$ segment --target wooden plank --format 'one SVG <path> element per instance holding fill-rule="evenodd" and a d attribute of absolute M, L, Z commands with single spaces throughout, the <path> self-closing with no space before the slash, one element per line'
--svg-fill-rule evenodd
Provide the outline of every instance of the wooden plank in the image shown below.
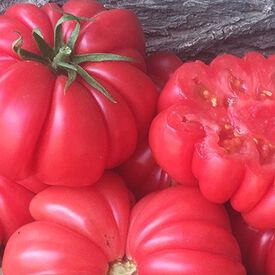
<path fill-rule="evenodd" d="M 184 59 L 189 59 L 200 58 L 208 61 L 218 54 L 226 52 L 242 55 L 246 51 L 257 50 L 267 54 L 275 51 L 275 1 L 271 0 L 102 0 L 106 7 L 111 8 L 124 7 L 133 10 L 139 17 L 146 35 L 148 51 L 150 52 L 158 50 L 171 50 L 177 53 Z M 0 3 L 0 11 L 9 5 L 15 2 L 21 2 L 25 0 L 2 0 Z M 40 4 L 47 2 L 47 0 L 29 0 L 29 2 L 34 2 Z M 53 0 L 52 2 L 62 3 L 64 0 Z"/>

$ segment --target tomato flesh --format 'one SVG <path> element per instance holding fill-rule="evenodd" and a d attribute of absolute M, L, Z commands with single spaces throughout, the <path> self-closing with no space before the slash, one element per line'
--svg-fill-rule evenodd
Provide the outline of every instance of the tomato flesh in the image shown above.
<path fill-rule="evenodd" d="M 242 213 L 249 223 L 256 227 L 275 227 L 275 220 L 267 218 L 275 214 L 274 209 L 270 203 L 274 201 L 272 188 L 275 172 L 275 104 L 274 100 L 275 86 L 274 74 L 275 76 L 274 57 L 265 58 L 261 54 L 253 52 L 241 58 L 230 55 L 223 55 L 215 58 L 209 66 L 199 61 L 186 63 L 179 68 L 168 82 L 160 96 L 158 106 L 160 113 L 152 123 L 150 134 L 150 145 L 158 163 L 169 175 L 177 181 L 186 184 L 197 181 L 204 195 L 213 202 L 222 203 L 230 199 L 233 207 Z M 170 122 L 171 113 L 175 116 L 182 116 L 182 108 L 185 114 L 180 128 Z M 185 129 L 190 122 L 197 122 L 200 126 L 196 129 Z M 196 140 L 190 137 L 184 138 L 187 133 L 201 136 Z M 184 154 L 184 150 L 178 148 L 190 148 L 188 156 Z M 171 136 L 173 132 L 173 139 L 168 139 L 167 135 Z M 182 178 L 182 173 L 189 176 Z"/>

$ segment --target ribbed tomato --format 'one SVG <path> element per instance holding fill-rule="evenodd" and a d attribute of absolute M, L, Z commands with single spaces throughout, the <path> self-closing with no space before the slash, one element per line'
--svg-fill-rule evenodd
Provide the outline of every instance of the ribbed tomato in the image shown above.
<path fill-rule="evenodd" d="M 275 191 L 274 186 L 275 164 L 275 103 L 274 99 L 275 85 L 275 56 L 265 57 L 258 53 L 252 52 L 241 58 L 230 55 L 222 55 L 213 60 L 209 66 L 200 61 L 186 63 L 178 69 L 165 87 L 159 98 L 159 110 L 162 111 L 155 119 L 152 125 L 150 133 L 150 144 L 155 157 L 159 165 L 178 182 L 188 184 L 199 184 L 201 190 L 205 197 L 214 202 L 222 203 L 230 199 L 233 208 L 242 213 L 246 221 L 256 228 L 275 228 Z"/>
<path fill-rule="evenodd" d="M 152 152 L 148 144 L 148 140 L 139 143 L 134 153 L 125 163 L 118 167 L 117 172 L 121 175 L 128 187 L 133 193 L 136 199 L 139 199 L 146 195 L 150 193 L 170 186 L 176 184 L 173 180 L 156 162 L 152 154 Z"/>
<path fill-rule="evenodd" d="M 19 181 L 33 176 L 46 184 L 76 186 L 92 184 L 98 180 L 105 169 L 119 165 L 133 153 L 138 139 L 142 139 L 146 134 L 155 110 L 156 90 L 153 83 L 143 70 L 145 50 L 143 33 L 136 17 L 133 13 L 125 9 L 107 10 L 99 2 L 92 0 L 79 1 L 70 0 L 61 8 L 53 4 L 48 4 L 40 8 L 31 4 L 17 4 L 10 7 L 0 18 L 0 33 L 6 34 L 0 36 L 0 156 L 0 175 Z M 102 93 L 108 95 L 108 99 Z"/>
<path fill-rule="evenodd" d="M 81 187 L 73 188 L 53 186 L 39 193 L 31 202 L 30 209 L 32 215 L 36 221 L 22 227 L 15 232 L 7 244 L 3 260 L 3 270 L 5 275 L 56 274 L 64 274 L 68 275 L 77 274 L 97 275 L 134 274 L 145 275 L 149 274 L 170 275 L 181 274 L 192 275 L 218 275 L 222 273 L 226 275 L 242 275 L 246 273 L 241 263 L 240 251 L 236 241 L 231 233 L 229 219 L 223 206 L 214 204 L 203 198 L 198 189 L 194 187 L 175 186 L 146 196 L 135 205 L 130 214 L 131 204 L 129 193 L 118 175 L 108 172 L 99 182 L 90 187 Z"/>
<path fill-rule="evenodd" d="M 275 229 L 268 229 L 262 230 L 256 229 L 248 225 L 243 219 L 240 214 L 236 212 L 230 211 L 231 217 L 232 231 L 238 242 L 241 250 L 243 262 L 246 268 L 249 275 L 275 275 Z"/>

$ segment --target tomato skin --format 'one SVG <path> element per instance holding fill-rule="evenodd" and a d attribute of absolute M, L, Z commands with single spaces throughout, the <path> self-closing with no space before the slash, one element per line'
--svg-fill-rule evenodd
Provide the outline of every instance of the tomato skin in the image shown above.
<path fill-rule="evenodd" d="M 204 137 L 204 131 L 200 124 L 196 122 L 184 123 L 185 117 L 188 113 L 188 109 L 179 105 L 168 109 L 156 116 L 151 125 L 149 138 L 149 142 L 157 162 L 163 170 L 168 172 L 169 175 L 179 183 L 190 184 L 197 184 L 197 181 L 191 170 L 194 147 L 196 143 Z M 176 159 L 177 165 L 172 165 Z M 178 169 L 179 165 L 182 169 Z"/>
<path fill-rule="evenodd" d="M 87 63 L 84 68 L 91 74 L 102 80 L 110 83 L 124 98 L 131 110 L 135 118 L 137 131 L 139 132 L 138 139 L 139 141 L 145 138 L 148 132 L 148 131 L 152 117 L 155 115 L 155 103 L 157 100 L 157 94 L 155 88 L 151 79 L 138 69 L 130 64 L 123 62 L 119 63 L 113 62 L 106 62 L 102 63 Z M 117 128 L 120 125 L 116 125 Z M 142 78 L 142 81 L 139 80 Z"/>
<path fill-rule="evenodd" d="M 21 185 L 30 191 L 36 194 L 45 189 L 49 186 L 45 184 L 39 180 L 37 178 L 35 175 L 31 175 L 31 176 L 23 180 L 16 182 Z"/>
<path fill-rule="evenodd" d="M 111 52 L 117 49 L 125 49 L 132 48 L 136 50 L 143 55 L 145 54 L 145 43 L 143 33 L 140 25 L 137 18 L 131 11 L 124 9 L 116 9 L 104 11 L 94 16 L 94 20 L 90 22 L 85 26 L 85 30 L 80 34 L 79 39 L 75 49 L 77 53 L 106 52 Z M 93 43 L 96 39 L 97 43 Z"/>
<path fill-rule="evenodd" d="M 273 181 L 270 187 L 269 185 L 269 188 L 262 198 L 260 202 L 253 208 L 250 211 L 242 213 L 243 218 L 251 225 L 257 228 L 261 229 L 265 229 L 274 228 L 273 224 L 273 220 L 275 209 L 274 203 L 275 201 L 275 193 L 273 185 Z"/>
<path fill-rule="evenodd" d="M 17 229 L 23 225 L 33 221 L 29 211 L 29 205 L 31 200 L 35 194 L 13 181 L 4 177 L 0 177 L 0 198 L 1 202 L 0 213 L 0 240 L 3 245 L 5 245 L 10 237 Z"/>
<path fill-rule="evenodd" d="M 57 75 L 46 66 L 36 62 L 21 60 L 12 49 L 12 44 L 18 37 L 17 31 L 22 36 L 24 49 L 40 54 L 32 37 L 32 30 L 37 27 L 49 44 L 53 47 L 54 26 L 62 14 L 54 9 L 60 9 L 57 5 L 49 4 L 39 8 L 31 4 L 17 4 L 10 7 L 0 18 L 0 31 L 8 34 L 0 38 L 0 101 L 0 131 L 6 134 L 0 136 L 0 174 L 16 181 L 23 181 L 30 177 L 35 176 L 37 180 L 50 185 L 82 186 L 94 184 L 101 176 L 106 168 L 112 168 L 121 164 L 133 153 L 139 139 L 146 136 L 155 111 L 157 96 L 156 89 L 153 83 L 145 73 L 145 53 L 144 36 L 137 18 L 133 13 L 124 9 L 106 11 L 102 4 L 92 0 L 78 1 L 70 0 L 61 9 L 74 15 L 92 17 L 91 21 L 81 22 L 81 29 L 75 50 L 76 54 L 91 53 L 114 53 L 136 58 L 138 62 L 106 62 L 85 64 L 89 73 L 105 86 L 112 96 L 120 102 L 114 107 L 94 89 L 86 85 L 82 79 L 77 78 L 64 95 L 63 89 L 68 77 Z M 76 22 L 66 22 L 63 26 L 64 40 L 68 39 Z M 122 23 L 127 19 L 127 24 Z"/>
<path fill-rule="evenodd" d="M 181 66 L 183 62 L 181 60 L 177 55 L 172 52 L 166 51 L 162 51 L 164 52 L 155 52 L 148 56 L 146 60 L 148 74 L 152 79 L 156 85 L 158 89 L 159 93 L 161 91 L 175 70 Z"/>
<path fill-rule="evenodd" d="M 3 260 L 3 270 L 5 275 L 14 274 L 32 274 L 36 273 L 67 274 L 90 274 L 107 275 L 109 266 L 125 257 L 136 265 L 138 274 L 181 274 L 218 274 L 222 270 L 228 275 L 241 275 L 246 274 L 241 262 L 240 252 L 236 241 L 231 233 L 230 223 L 226 212 L 223 206 L 214 204 L 204 199 L 197 187 L 176 186 L 147 195 L 134 206 L 130 215 L 131 202 L 129 193 L 120 177 L 112 172 L 107 172 L 94 186 L 73 188 L 57 186 L 49 187 L 35 196 L 30 205 L 30 210 L 35 221 L 20 228 L 12 235 L 5 249 Z"/>
<path fill-rule="evenodd" d="M 246 267 L 248 274 L 255 275 L 261 274 L 270 275 L 274 274 L 275 270 L 275 244 L 274 240 L 275 232 L 273 229 L 268 229 L 262 230 L 256 229 L 248 225 L 242 217 L 235 210 L 229 209 L 233 233 L 239 243 L 242 254 L 243 262 Z"/>
<path fill-rule="evenodd" d="M 166 275 L 187 275 L 192 274 L 201 275 L 208 274 L 219 275 L 222 269 L 223 274 L 246 274 L 244 268 L 239 264 L 232 264 L 232 261 L 216 255 L 213 255 L 199 251 L 195 252 L 191 250 L 178 250 L 174 249 L 173 251 L 168 251 L 164 254 L 160 252 L 158 253 L 152 254 L 142 262 L 140 264 L 140 269 L 143 275 L 155 274 Z M 200 259 L 204 259 L 202 260 L 199 265 L 197 264 Z"/>
<path fill-rule="evenodd" d="M 6 274 L 21 274 L 23 275 L 41 273 L 48 274 L 68 274 L 72 275 L 78 272 L 78 274 L 97 274 L 101 275 L 106 274 L 108 267 L 106 257 L 96 245 L 82 236 L 68 229 L 52 223 L 39 221 L 24 226 L 17 231 L 12 237 L 11 241 L 5 251 L 5 264 L 3 264 L 3 272 Z M 17 253 L 13 253 L 13 243 L 17 243 Z M 21 235 L 25 236 L 23 241 Z M 12 265 L 12 262 L 16 263 L 16 265 Z"/>
<path fill-rule="evenodd" d="M 252 52 L 241 58 L 231 55 L 222 55 L 216 58 L 208 65 L 200 61 L 186 63 L 177 69 L 166 85 L 159 97 L 158 106 L 159 113 L 152 123 L 150 131 L 150 146 L 158 164 L 172 177 L 178 182 L 183 184 L 198 183 L 204 196 L 213 202 L 222 203 L 230 200 L 234 209 L 241 212 L 245 220 L 251 225 L 258 228 L 275 228 L 275 223 L 273 217 L 275 213 L 274 201 L 275 201 L 274 185 L 275 165 L 274 161 L 275 151 L 274 127 L 275 105 L 274 57 L 265 58 L 262 54 Z M 172 124 L 170 117 L 177 118 L 178 124 Z M 188 125 L 193 123 L 199 125 L 191 129 Z"/>
<path fill-rule="evenodd" d="M 1 158 L 0 163 L 1 174 L 12 179 L 19 180 L 26 178 L 31 172 L 31 161 L 35 152 L 36 142 L 42 129 L 50 105 L 51 93 L 54 83 L 54 75 L 50 70 L 41 64 L 31 62 L 20 62 L 11 66 L 9 70 L 2 75 L 0 81 L 0 108 L 3 112 L 0 119 L 1 140 L 0 145 Z M 24 85 L 18 85 L 18 83 L 24 83 Z M 13 93 L 11 97 L 10 90 Z M 45 85 L 40 84 L 45 82 Z M 35 93 L 30 93 L 31 90 Z"/>
<path fill-rule="evenodd" d="M 129 193 L 120 177 L 111 172 L 107 172 L 95 185 L 88 187 L 84 187 L 72 188 L 57 186 L 50 187 L 39 193 L 32 201 L 30 205 L 30 211 L 35 220 L 35 222 L 29 224 L 16 231 L 6 248 L 5 253 L 3 267 L 5 274 L 27 274 L 49 272 L 49 270 L 54 274 L 61 272 L 64 274 L 72 274 L 73 271 L 79 274 L 107 274 L 108 268 L 108 263 L 123 257 L 125 253 L 125 246 L 127 235 L 131 203 Z M 28 255 L 28 260 L 26 260 L 24 255 Z M 35 262 L 35 264 L 30 264 L 30 262 Z M 41 238 L 37 237 L 41 234 Z"/>
<path fill-rule="evenodd" d="M 151 192 L 166 188 L 174 184 L 176 184 L 172 178 L 163 170 L 159 166 L 155 161 L 150 148 L 147 140 L 143 140 L 145 141 L 139 143 L 134 154 L 123 164 L 115 170 L 121 175 L 128 187 L 133 193 L 136 199 L 139 199 L 146 195 L 151 193 Z"/>
<path fill-rule="evenodd" d="M 240 252 L 236 241 L 231 234 L 229 220 L 223 207 L 211 203 L 202 197 L 198 189 L 194 187 L 180 186 L 175 186 L 158 192 L 150 194 L 139 201 L 134 207 L 132 211 L 128 236 L 127 247 L 127 258 L 134 260 L 137 266 L 137 270 L 138 274 L 213 274 L 220 274 L 221 270 L 228 274 L 247 274 L 241 263 Z M 222 237 L 223 242 L 220 241 Z"/>
<path fill-rule="evenodd" d="M 68 185 L 72 186 L 77 184 L 86 185 L 99 179 L 106 163 L 106 159 L 108 147 L 108 143 L 105 123 L 99 107 L 94 100 L 83 86 L 76 82 L 71 85 L 68 90 L 66 96 L 64 96 L 64 86 L 67 79 L 63 76 L 59 76 L 56 81 L 52 101 L 52 106 L 48 114 L 47 122 L 44 126 L 43 137 L 40 138 L 39 150 L 37 154 L 38 157 L 36 171 L 37 177 L 44 182 L 56 185 Z M 79 179 L 79 173 L 83 176 Z M 88 168 L 93 167 L 93 169 Z"/>
<path fill-rule="evenodd" d="M 228 200 L 232 197 L 244 175 L 244 169 L 241 161 L 238 155 L 233 155 L 233 154 L 229 156 L 218 147 L 216 142 L 217 138 L 214 133 L 208 133 L 207 137 L 200 143 L 195 145 L 192 161 L 192 170 L 196 178 L 198 179 L 201 192 L 206 197 L 211 201 L 217 203 L 222 203 Z M 213 168 L 215 166 L 215 173 L 210 172 Z M 224 190 L 219 193 L 216 192 L 220 189 Z M 211 186 L 210 187 L 209 182 L 212 182 Z"/>
<path fill-rule="evenodd" d="M 41 9 L 34 5 L 30 4 L 24 4 L 18 3 L 20 4 L 14 5 L 12 6 L 5 11 L 5 16 L 7 16 L 16 19 L 22 23 L 30 29 L 34 29 L 38 25 L 40 30 L 43 34 L 43 36 L 48 44 L 53 47 L 53 38 L 52 34 L 53 28 L 49 19 L 45 13 Z"/>

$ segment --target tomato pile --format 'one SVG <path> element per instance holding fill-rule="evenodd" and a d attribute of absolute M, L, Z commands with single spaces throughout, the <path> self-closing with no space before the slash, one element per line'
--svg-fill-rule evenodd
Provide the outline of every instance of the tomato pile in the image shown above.
<path fill-rule="evenodd" d="M 138 19 L 131 11 L 124 9 L 105 9 L 102 4 L 94 0 L 69 0 L 61 7 L 55 4 L 47 4 L 41 7 L 25 3 L 11 5 L 0 18 L 0 49 L 0 238 L 3 250 L 2 268 L 4 275 L 155 275 L 275 275 L 275 191 L 274 186 L 275 164 L 275 56 L 266 57 L 254 52 L 238 57 L 226 54 L 216 58 L 208 65 L 201 61 L 183 62 L 172 52 L 158 52 L 147 56 L 144 35 Z"/>

